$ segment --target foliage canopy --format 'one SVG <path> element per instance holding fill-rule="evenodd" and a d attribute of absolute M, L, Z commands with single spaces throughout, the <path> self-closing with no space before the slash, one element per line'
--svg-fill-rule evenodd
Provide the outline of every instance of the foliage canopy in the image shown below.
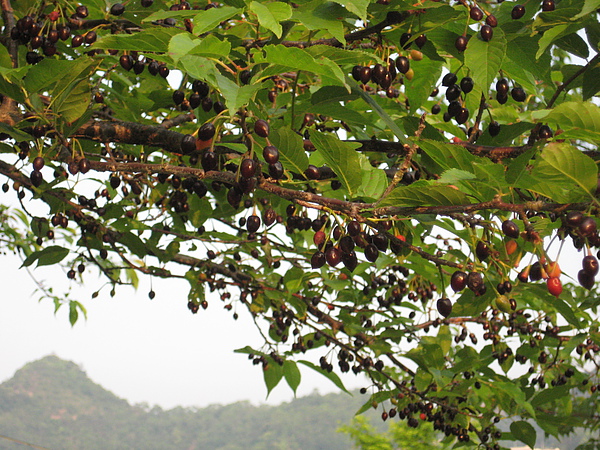
<path fill-rule="evenodd" d="M 517 439 L 533 447 L 537 436 L 527 420 L 535 420 L 546 433 L 557 436 L 571 432 L 575 426 L 598 429 L 599 346 L 596 249 L 600 244 L 597 230 L 600 111 L 594 100 L 600 89 L 598 0 L 555 0 L 512 2 L 370 0 L 273 2 L 226 0 L 221 3 L 166 3 L 160 0 L 76 3 L 2 0 L 3 26 L 0 72 L 1 174 L 8 178 L 2 190 L 13 188 L 23 208 L 4 208 L 1 245 L 23 255 L 24 266 L 63 265 L 70 280 L 89 279 L 86 267 L 96 267 L 115 289 L 121 284 L 137 285 L 138 275 L 180 279 L 190 285 L 187 307 L 195 314 L 215 301 L 205 291 L 216 291 L 227 309 L 248 308 L 264 332 L 264 347 L 239 349 L 262 367 L 269 392 L 284 378 L 294 391 L 300 382 L 299 363 L 323 373 L 343 389 L 336 371 L 367 375 L 373 393 L 362 410 L 381 406 L 383 419 L 399 417 L 415 428 L 426 419 L 457 445 L 497 449 L 499 438 Z M 555 242 L 580 249 L 584 255 L 576 284 L 561 274 Z M 67 303 L 72 324 L 85 309 L 81 302 L 54 297 L 57 307 Z M 502 418 L 511 420 L 510 433 L 501 434 L 495 426 Z M 303 353 L 322 355 L 318 365 L 301 357 Z"/>

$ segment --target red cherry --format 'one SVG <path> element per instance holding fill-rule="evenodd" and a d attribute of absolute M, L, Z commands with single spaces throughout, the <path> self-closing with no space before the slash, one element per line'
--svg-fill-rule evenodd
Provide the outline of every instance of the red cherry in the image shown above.
<path fill-rule="evenodd" d="M 547 281 L 547 286 L 549 293 L 555 296 L 555 297 L 559 297 L 563 290 L 562 285 L 560 278 L 556 277 L 550 277 Z"/>

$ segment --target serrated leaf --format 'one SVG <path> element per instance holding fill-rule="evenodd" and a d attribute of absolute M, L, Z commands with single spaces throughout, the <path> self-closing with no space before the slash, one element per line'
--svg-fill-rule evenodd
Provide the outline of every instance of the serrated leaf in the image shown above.
<path fill-rule="evenodd" d="M 217 83 L 221 93 L 225 99 L 227 108 L 228 108 L 231 114 L 235 113 L 239 108 L 248 103 L 249 100 L 253 97 L 255 93 L 263 87 L 262 83 L 253 83 L 248 85 L 240 86 L 231 80 L 217 73 L 216 75 Z"/>
<path fill-rule="evenodd" d="M 494 28 L 494 38 L 488 42 L 482 40 L 474 37 L 470 40 L 465 53 L 465 65 L 471 69 L 471 76 L 476 84 L 480 86 L 485 92 L 487 90 L 498 73 L 506 54 L 506 39 L 504 34 L 500 28 Z"/>
<path fill-rule="evenodd" d="M 288 170 L 298 174 L 303 174 L 309 165 L 309 161 L 303 146 L 303 138 L 288 127 L 282 127 L 271 132 L 269 137 L 272 144 L 279 149 L 280 161 L 284 167 Z"/>
<path fill-rule="evenodd" d="M 406 94 L 408 98 L 411 112 L 416 112 L 423 104 L 427 99 L 431 93 L 432 89 L 442 72 L 443 62 L 425 58 L 420 61 L 411 61 L 411 67 L 414 71 L 415 75 L 412 80 L 405 80 L 406 88 Z"/>
<path fill-rule="evenodd" d="M 352 395 L 345 387 L 339 377 L 333 372 L 328 372 L 322 369 L 318 366 L 309 361 L 303 360 L 299 360 L 298 362 L 322 374 L 331 381 L 340 389 L 348 394 Z"/>
<path fill-rule="evenodd" d="M 356 15 L 362 20 L 367 20 L 367 8 L 369 4 L 369 0 L 347 0 L 343 2 L 339 0 L 335 2 L 345 7 L 347 10 Z"/>
<path fill-rule="evenodd" d="M 332 169 L 348 193 L 350 197 L 354 197 L 357 193 L 362 183 L 362 175 L 358 169 L 361 166 L 359 156 L 355 149 L 361 145 L 341 141 L 337 137 L 322 133 L 313 133 L 311 136 L 311 141 L 328 166 Z"/>
<path fill-rule="evenodd" d="M 424 181 L 420 181 L 408 186 L 403 186 L 395 188 L 380 204 L 380 206 L 414 207 L 425 206 L 441 206 L 466 205 L 472 203 L 466 195 L 455 188 L 445 185 L 431 185 Z"/>
<path fill-rule="evenodd" d="M 600 8 L 600 0 L 585 0 L 583 5 L 582 8 L 581 12 L 571 18 L 572 21 L 576 21 L 585 16 L 596 11 L 596 10 Z"/>
<path fill-rule="evenodd" d="M 249 6 L 250 10 L 256 14 L 261 25 L 274 33 L 280 39 L 282 35 L 282 27 L 280 24 L 281 21 L 289 19 L 291 17 L 292 13 L 291 7 L 285 3 L 281 2 L 276 2 L 263 4 L 255 1 L 252 1 Z"/>
<path fill-rule="evenodd" d="M 529 446 L 534 449 L 536 440 L 536 431 L 532 425 L 525 421 L 516 421 L 511 423 L 510 430 L 514 438 L 523 442 Z"/>
<path fill-rule="evenodd" d="M 342 85 L 345 86 L 345 76 L 340 67 L 332 61 L 322 56 L 318 61 L 305 50 L 294 47 L 286 47 L 282 45 L 268 45 L 263 48 L 266 55 L 264 61 L 270 64 L 284 67 L 292 69 L 311 72 L 322 77 L 322 84 Z"/>
<path fill-rule="evenodd" d="M 473 155 L 463 147 L 449 143 L 429 140 L 420 139 L 418 144 L 422 151 L 444 170 L 456 168 L 466 172 L 474 173 L 473 164 L 481 160 Z"/>
<path fill-rule="evenodd" d="M 288 384 L 293 391 L 295 396 L 301 380 L 301 375 L 300 371 L 297 366 L 297 365 L 294 361 L 286 360 L 283 366 L 283 373 L 286 380 Z"/>
<path fill-rule="evenodd" d="M 89 100 L 91 97 L 91 88 L 89 84 L 89 80 L 87 78 L 78 81 L 69 86 L 53 99 L 53 110 L 55 114 L 67 123 L 73 122 L 81 117 L 86 111 L 89 105 Z"/>
<path fill-rule="evenodd" d="M 331 2 L 324 2 L 317 0 L 312 2 L 301 5 L 293 11 L 292 19 L 303 24 L 307 29 L 312 30 L 327 31 L 334 37 L 344 45 L 346 44 L 343 23 L 339 18 L 344 15 L 345 11 L 343 7 L 338 4 Z"/>
<path fill-rule="evenodd" d="M 218 27 L 220 23 L 230 19 L 241 12 L 243 10 L 229 6 L 223 6 L 218 8 L 211 8 L 196 14 L 193 20 L 194 26 L 193 33 L 197 36 L 201 35 Z"/>
<path fill-rule="evenodd" d="M 97 41 L 93 47 L 106 49 L 123 50 L 146 52 L 166 52 L 170 41 L 173 36 L 177 34 L 186 33 L 178 28 L 170 28 L 155 28 L 131 34 L 117 34 L 107 35 Z"/>
<path fill-rule="evenodd" d="M 565 131 L 569 133 L 575 133 L 579 131 L 582 136 L 589 132 L 589 138 L 600 139 L 600 108 L 591 102 L 566 102 L 559 105 L 543 118 L 544 122 L 557 123 Z"/>

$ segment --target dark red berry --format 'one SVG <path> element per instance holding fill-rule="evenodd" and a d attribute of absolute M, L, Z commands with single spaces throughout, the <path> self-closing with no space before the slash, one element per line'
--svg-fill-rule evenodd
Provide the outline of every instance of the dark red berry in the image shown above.
<path fill-rule="evenodd" d="M 325 265 L 326 261 L 326 254 L 320 251 L 317 251 L 312 255 L 311 260 L 311 268 L 316 269 L 320 268 Z"/>
<path fill-rule="evenodd" d="M 172 97 L 173 100 L 176 105 L 180 105 L 183 101 L 185 99 L 185 95 L 183 91 L 179 90 L 177 90 L 173 92 Z"/>
<path fill-rule="evenodd" d="M 493 36 L 493 28 L 489 25 L 486 24 L 481 27 L 480 33 L 482 40 L 486 41 L 486 42 L 491 40 Z"/>
<path fill-rule="evenodd" d="M 460 292 L 461 291 L 466 287 L 467 281 L 467 274 L 463 271 L 458 270 L 453 273 L 451 277 L 451 285 L 452 289 L 456 292 Z"/>
<path fill-rule="evenodd" d="M 240 173 L 243 178 L 249 178 L 253 177 L 256 173 L 258 167 L 258 163 L 253 159 L 249 158 L 245 158 L 240 165 Z"/>
<path fill-rule="evenodd" d="M 196 149 L 196 139 L 194 136 L 190 135 L 184 135 L 184 136 L 181 141 L 180 147 L 181 147 L 182 154 L 189 154 L 195 151 Z"/>
<path fill-rule="evenodd" d="M 304 175 L 305 175 L 307 179 L 314 180 L 318 180 L 320 177 L 320 173 L 319 168 L 313 165 L 309 165 L 307 169 L 304 171 Z"/>
<path fill-rule="evenodd" d="M 511 91 L 511 95 L 514 100 L 518 102 L 522 102 L 526 100 L 527 96 L 523 88 L 519 87 L 514 87 Z"/>
<path fill-rule="evenodd" d="M 552 138 L 553 134 L 553 133 L 550 127 L 546 125 L 542 125 L 539 129 L 538 135 L 540 139 L 548 139 Z"/>
<path fill-rule="evenodd" d="M 437 300 L 436 306 L 438 311 L 443 317 L 447 317 L 451 314 L 452 310 L 452 305 L 451 301 L 447 298 L 444 297 Z"/>
<path fill-rule="evenodd" d="M 468 93 L 472 91 L 474 87 L 474 83 L 472 78 L 468 77 L 463 77 L 460 82 L 460 86 L 461 90 L 465 93 Z"/>
<path fill-rule="evenodd" d="M 587 273 L 583 269 L 578 272 L 578 280 L 581 286 L 582 286 L 586 289 L 590 290 L 593 288 L 595 281 L 594 275 Z"/>
<path fill-rule="evenodd" d="M 403 56 L 399 56 L 396 60 L 395 62 L 398 72 L 405 74 L 409 71 L 410 67 L 410 61 L 407 57 Z"/>
<path fill-rule="evenodd" d="M 249 233 L 253 233 L 257 232 L 260 227 L 261 223 L 261 221 L 260 217 L 254 214 L 247 218 L 246 224 L 246 228 Z"/>
<path fill-rule="evenodd" d="M 269 124 L 264 120 L 260 119 L 255 122 L 254 126 L 254 130 L 257 135 L 261 137 L 265 138 L 269 136 L 270 129 Z"/>
<path fill-rule="evenodd" d="M 502 228 L 503 233 L 508 237 L 515 239 L 519 238 L 520 234 L 519 228 L 518 227 L 513 221 L 509 220 L 505 220 L 502 224 L 501 228 Z"/>
<path fill-rule="evenodd" d="M 268 164 L 274 164 L 279 161 L 279 151 L 276 147 L 271 145 L 268 145 L 264 147 L 263 152 L 263 156 L 265 160 Z"/>
<path fill-rule="evenodd" d="M 491 249 L 487 243 L 483 241 L 479 241 L 476 246 L 476 255 L 479 260 L 482 261 L 488 258 L 491 253 Z"/>
<path fill-rule="evenodd" d="M 483 11 L 479 8 L 475 6 L 474 6 L 470 8 L 470 18 L 475 21 L 480 21 L 483 17 Z"/>
<path fill-rule="evenodd" d="M 43 157 L 39 156 L 33 160 L 33 169 L 39 171 L 44 167 L 45 163 L 45 161 Z"/>
<path fill-rule="evenodd" d="M 583 270 L 585 273 L 594 277 L 598 274 L 600 266 L 598 260 L 594 255 L 588 255 L 583 258 L 582 263 Z"/>
<path fill-rule="evenodd" d="M 541 7 L 542 11 L 547 12 L 554 11 L 555 9 L 555 1 L 553 0 L 543 0 Z"/>
<path fill-rule="evenodd" d="M 123 69 L 128 70 L 128 71 L 132 69 L 134 61 L 131 55 L 122 55 L 119 60 L 120 64 Z"/>
<path fill-rule="evenodd" d="M 582 221 L 578 227 L 579 234 L 583 237 L 590 237 L 596 233 L 597 229 L 597 225 L 595 220 L 590 217 L 585 217 Z"/>
<path fill-rule="evenodd" d="M 211 122 L 207 122 L 202 125 L 199 129 L 198 134 L 198 138 L 202 141 L 208 141 L 214 137 L 216 129 L 215 128 L 214 124 Z"/>
<path fill-rule="evenodd" d="M 365 258 L 369 261 L 374 263 L 377 259 L 379 255 L 379 251 L 375 245 L 373 244 L 368 244 L 364 249 Z"/>
<path fill-rule="evenodd" d="M 400 38 L 400 46 L 404 49 L 406 50 L 407 49 L 413 44 L 408 42 L 412 39 L 412 34 L 410 33 L 406 33 L 406 32 L 402 34 Z"/>
<path fill-rule="evenodd" d="M 456 84 L 458 80 L 458 78 L 456 74 L 452 72 L 448 72 L 442 79 L 442 86 L 449 87 Z"/>
<path fill-rule="evenodd" d="M 512 10 L 511 12 L 511 16 L 513 20 L 517 20 L 523 17 L 526 11 L 525 12 L 525 7 L 522 5 L 515 5 Z"/>
<path fill-rule="evenodd" d="M 488 130 L 490 135 L 493 137 L 498 135 L 500 131 L 500 126 L 498 122 L 496 121 L 492 121 L 489 125 Z"/>
<path fill-rule="evenodd" d="M 486 24 L 493 28 L 497 26 L 498 24 L 497 18 L 493 15 L 491 14 L 487 16 L 486 20 Z"/>
<path fill-rule="evenodd" d="M 341 261 L 342 257 L 342 251 L 337 247 L 332 247 L 327 250 L 326 255 L 326 260 L 329 265 L 333 267 L 337 266 Z"/>
<path fill-rule="evenodd" d="M 112 5 L 110 11 L 111 14 L 117 16 L 122 15 L 125 11 L 125 6 L 121 3 L 116 3 Z"/>
<path fill-rule="evenodd" d="M 425 34 L 421 34 L 415 39 L 415 43 L 419 48 L 423 48 L 425 45 L 427 41 L 427 38 Z"/>

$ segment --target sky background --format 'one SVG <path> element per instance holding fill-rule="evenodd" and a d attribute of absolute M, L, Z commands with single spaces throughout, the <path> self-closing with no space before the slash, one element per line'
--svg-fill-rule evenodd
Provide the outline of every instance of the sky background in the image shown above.
<path fill-rule="evenodd" d="M 72 328 L 68 319 L 68 306 L 63 306 L 55 316 L 53 301 L 45 299 L 40 302 L 35 283 L 24 269 L 17 270 L 22 261 L 9 253 L 0 257 L 1 277 L 3 287 L 0 302 L 0 382 L 7 380 L 25 364 L 51 354 L 78 364 L 93 381 L 132 403 L 146 403 L 168 409 L 177 406 L 203 406 L 248 400 L 255 404 L 276 404 L 293 399 L 293 393 L 283 379 L 266 400 L 266 391 L 260 366 L 253 366 L 245 354 L 235 354 L 232 350 L 249 345 L 260 346 L 262 341 L 246 309 L 238 309 L 239 319 L 235 321 L 219 299 L 209 299 L 209 308 L 194 315 L 187 309 L 187 283 L 181 280 L 171 281 L 153 280 L 156 299 L 150 300 L 147 294 L 150 289 L 148 277 L 142 277 L 138 292 L 126 286 L 117 288 L 115 297 L 111 299 L 108 286 L 93 300 L 90 295 L 102 285 L 94 270 L 88 269 L 84 274 L 84 287 L 71 291 L 70 298 L 80 300 L 87 309 L 88 319 L 81 318 Z M 308 395 L 316 389 L 320 393 L 336 392 L 337 388 L 327 379 L 308 368 L 300 367 L 302 380 L 297 396 Z M 46 280 L 47 287 L 54 286 L 56 294 L 76 283 L 69 281 L 63 271 L 55 267 L 43 267 L 33 271 L 37 280 Z M 343 379 L 348 388 L 363 386 L 364 379 L 349 375 Z"/>

